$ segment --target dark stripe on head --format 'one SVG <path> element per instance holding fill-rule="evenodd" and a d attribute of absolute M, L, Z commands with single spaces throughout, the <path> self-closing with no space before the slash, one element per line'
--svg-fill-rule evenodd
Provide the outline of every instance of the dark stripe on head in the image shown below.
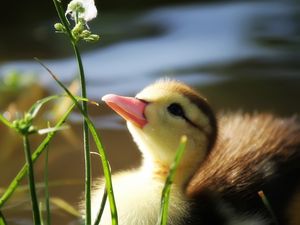
<path fill-rule="evenodd" d="M 166 80 L 164 81 L 160 81 L 161 85 L 165 82 L 170 85 L 166 85 L 163 87 L 168 88 L 172 91 L 177 91 L 181 93 L 200 109 L 204 114 L 208 117 L 211 128 L 211 131 L 208 135 L 206 131 L 205 133 L 208 139 L 208 148 L 207 146 L 208 154 L 212 149 L 216 141 L 218 128 L 217 127 L 217 121 L 215 115 L 215 114 L 205 98 L 202 97 L 198 92 L 186 85 L 180 82 L 172 80 Z M 194 124 L 199 128 L 199 126 L 195 124 L 195 123 L 191 121 Z M 203 130 L 203 128 L 200 129 Z"/>
<path fill-rule="evenodd" d="M 208 117 L 210 126 L 211 126 L 211 131 L 209 135 L 207 135 L 208 141 L 208 149 L 207 147 L 208 152 L 211 151 L 216 141 L 217 137 L 217 121 L 214 113 L 210 106 L 205 99 L 199 96 L 200 95 L 195 95 L 190 93 L 186 93 L 185 96 L 194 104 Z"/>

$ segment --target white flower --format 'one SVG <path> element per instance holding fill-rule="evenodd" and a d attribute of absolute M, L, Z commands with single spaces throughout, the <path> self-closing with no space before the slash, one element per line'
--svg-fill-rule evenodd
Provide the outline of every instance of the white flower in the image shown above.
<path fill-rule="evenodd" d="M 78 19 L 82 19 L 86 22 L 87 22 L 93 19 L 97 16 L 97 8 L 96 8 L 94 0 L 72 0 L 68 5 L 67 9 L 66 14 L 70 14 L 73 19 L 75 20 L 77 19 L 76 17 L 78 16 Z"/>

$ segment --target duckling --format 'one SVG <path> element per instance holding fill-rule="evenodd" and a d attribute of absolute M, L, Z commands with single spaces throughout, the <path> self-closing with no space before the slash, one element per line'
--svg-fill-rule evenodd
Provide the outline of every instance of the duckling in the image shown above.
<path fill-rule="evenodd" d="M 296 118 L 286 119 L 279 119 L 270 115 L 258 114 L 251 115 L 239 113 L 218 116 L 218 124 L 216 117 L 207 100 L 194 90 L 181 82 L 165 79 L 156 82 L 146 87 L 133 98 L 110 94 L 103 97 L 103 101 L 127 121 L 127 126 L 142 155 L 142 162 L 139 168 L 114 174 L 112 178 L 120 225 L 151 225 L 156 224 L 159 217 L 161 194 L 169 168 L 174 159 L 181 135 L 186 135 L 188 139 L 184 155 L 179 164 L 171 190 L 168 221 L 168 225 L 183 225 L 187 224 L 196 225 L 261 225 L 272 224 L 264 207 L 256 202 L 258 197 L 257 191 L 264 191 L 271 190 L 270 181 L 276 177 L 281 171 L 295 176 L 291 185 L 292 194 L 297 192 L 294 186 L 299 185 L 298 173 L 300 138 L 300 125 L 296 122 Z M 92 216 L 94 221 L 99 208 L 104 187 L 104 183 L 101 179 L 93 191 L 92 204 Z M 109 209 L 107 204 L 100 224 L 111 224 Z M 240 207 L 250 202 L 252 207 Z"/>

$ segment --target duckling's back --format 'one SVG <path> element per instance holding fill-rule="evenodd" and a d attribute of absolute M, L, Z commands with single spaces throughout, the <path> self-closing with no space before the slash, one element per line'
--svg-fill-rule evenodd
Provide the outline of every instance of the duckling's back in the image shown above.
<path fill-rule="evenodd" d="M 300 207 L 300 125 L 298 119 L 294 117 L 286 119 L 277 118 L 269 114 L 248 114 L 238 113 L 232 114 L 228 113 L 219 115 L 219 133 L 218 140 L 214 148 L 191 181 L 187 189 L 187 194 L 195 200 L 194 216 L 200 215 L 208 221 L 212 222 L 224 214 L 245 215 L 256 215 L 263 220 L 270 221 L 265 224 L 276 224 L 275 219 L 279 224 L 300 225 L 300 219 L 299 213 Z M 208 217 L 210 206 L 213 217 Z M 263 201 L 262 197 L 269 202 Z M 200 204 L 205 202 L 206 206 Z"/>

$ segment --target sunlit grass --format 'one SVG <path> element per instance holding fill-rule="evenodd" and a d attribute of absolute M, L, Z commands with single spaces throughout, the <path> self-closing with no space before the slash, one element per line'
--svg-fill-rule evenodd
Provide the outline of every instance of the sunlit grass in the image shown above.
<path fill-rule="evenodd" d="M 3 194 L 0 199 L 0 210 L 14 192 L 16 189 L 20 184 L 24 177 L 27 173 L 28 169 L 28 165 L 26 163 L 12 181 Z M 33 162 L 35 162 L 49 144 L 52 139 L 56 133 L 58 131 L 56 130 L 53 131 L 48 133 L 46 137 L 36 149 L 31 156 Z M 55 125 L 54 128 L 58 128 L 62 126 L 74 107 L 74 105 L 72 105 L 72 106 L 68 108 L 66 112 Z M 8 126 L 10 125 L 8 121 L 0 114 L 1 121 L 7 121 L 5 122 Z"/>
<path fill-rule="evenodd" d="M 79 9 L 76 13 L 75 24 L 72 30 L 71 25 L 66 16 L 65 10 L 63 8 L 61 2 L 57 0 L 53 0 L 55 7 L 61 23 L 55 24 L 55 29 L 59 32 L 67 34 L 67 36 L 73 48 L 77 63 L 80 78 L 81 86 L 81 96 L 86 99 L 87 95 L 86 86 L 86 81 L 85 74 L 80 52 L 78 46 L 78 42 L 80 39 L 80 33 L 83 32 L 84 25 L 80 23 L 87 23 L 87 21 L 79 21 L 78 19 L 79 13 Z M 89 132 L 89 126 L 87 120 L 83 117 L 83 137 L 84 149 L 85 171 L 85 208 L 86 212 L 85 219 L 85 225 L 91 225 L 91 162 L 90 155 Z M 88 108 L 86 102 L 82 102 L 81 106 L 84 114 L 88 119 Z M 81 10 L 85 11 L 86 9 L 82 8 Z M 85 30 L 85 31 L 89 32 L 89 29 Z M 117 223 L 117 219 L 113 219 Z M 77 26 L 79 29 L 75 30 Z"/>
<path fill-rule="evenodd" d="M 175 158 L 170 168 L 162 193 L 161 200 L 161 209 L 157 224 L 160 225 L 167 225 L 168 219 L 168 209 L 170 200 L 170 196 L 171 188 L 176 172 L 176 170 L 184 153 L 185 148 L 187 140 L 187 136 L 182 136 L 178 149 L 177 149 Z"/>
<path fill-rule="evenodd" d="M 76 217 L 83 217 L 76 208 L 60 198 L 51 197 L 49 191 L 50 184 L 48 174 L 48 152 L 47 148 L 57 131 L 64 129 L 63 125 L 75 106 L 82 115 L 83 123 L 83 139 L 84 146 L 85 168 L 85 225 L 91 225 L 91 171 L 89 133 L 91 134 L 99 153 L 104 174 L 105 186 L 99 212 L 96 220 L 93 225 L 97 225 L 101 221 L 101 217 L 104 210 L 107 198 L 108 198 L 113 225 L 118 225 L 118 217 L 117 208 L 114 196 L 110 167 L 106 154 L 96 129 L 89 117 L 87 103 L 88 103 L 84 69 L 78 45 L 78 40 L 94 41 L 99 39 L 98 35 L 88 33 L 90 29 L 79 31 L 83 33 L 76 37 L 78 31 L 76 27 L 72 28 L 70 23 L 66 16 L 60 0 L 52 0 L 57 11 L 61 24 L 56 24 L 55 27 L 58 32 L 67 34 L 73 49 L 77 62 L 81 87 L 81 97 L 73 95 L 69 89 L 42 63 L 41 64 L 49 73 L 57 83 L 65 92 L 68 97 L 72 100 L 73 104 L 69 105 L 64 113 L 54 127 L 49 127 L 41 129 L 34 127 L 32 122 L 44 104 L 63 96 L 60 95 L 53 95 L 37 101 L 24 115 L 24 118 L 17 118 L 13 123 L 0 114 L 0 121 L 9 128 L 17 131 L 23 138 L 25 157 L 26 155 L 26 163 L 5 190 L 0 199 L 0 225 L 5 224 L 5 219 L 1 213 L 1 209 L 16 190 L 17 187 L 30 190 L 32 203 L 33 220 L 35 225 L 40 224 L 51 225 L 51 209 L 50 204 L 55 205 L 64 211 Z M 183 154 L 186 142 L 186 137 L 182 137 L 174 162 L 171 166 L 169 174 L 162 192 L 160 217 L 158 219 L 158 224 L 166 225 L 168 221 L 168 210 L 171 187 L 175 174 L 176 169 Z M 34 176 L 34 164 L 39 157 L 44 151 L 45 155 L 44 182 L 40 183 L 36 182 Z M 45 138 L 31 155 L 29 136 L 33 134 L 48 134 Z M 44 202 L 38 200 L 36 189 L 44 187 Z M 25 188 L 20 183 L 27 173 L 29 178 L 28 186 Z M 91 36 L 79 36 L 87 33 Z M 86 26 L 83 22 L 82 29 Z"/>
<path fill-rule="evenodd" d="M 89 129 L 93 138 L 99 153 L 102 164 L 105 180 L 105 185 L 108 195 L 110 206 L 112 222 L 113 225 L 117 225 L 118 223 L 118 217 L 115 199 L 113 190 L 110 167 L 105 151 L 102 145 L 100 138 L 94 125 L 78 102 L 76 98 L 60 80 L 54 75 L 50 69 L 46 67 L 43 63 L 40 62 L 43 67 L 47 70 L 52 77 L 57 83 L 66 93 L 72 100 L 74 104 L 80 112 L 84 118 L 87 123 Z"/>

